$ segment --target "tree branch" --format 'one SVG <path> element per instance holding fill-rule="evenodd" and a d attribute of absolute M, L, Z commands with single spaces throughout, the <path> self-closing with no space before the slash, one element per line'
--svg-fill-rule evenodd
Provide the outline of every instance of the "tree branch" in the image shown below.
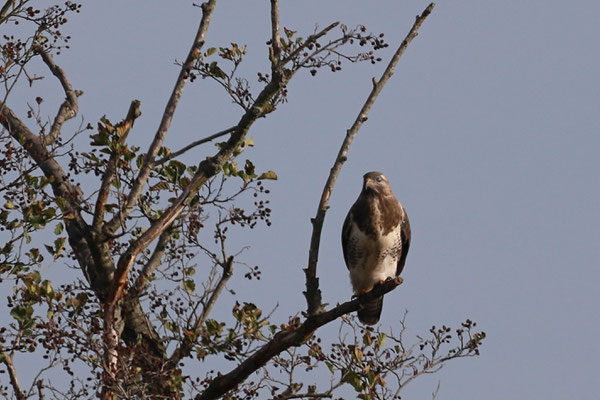
<path fill-rule="evenodd" d="M 119 211 L 105 227 L 105 233 L 110 235 L 118 228 L 120 221 L 127 217 L 138 200 L 145 186 L 150 175 L 151 170 L 154 165 L 154 159 L 162 146 L 174 115 L 179 100 L 183 92 L 189 73 L 200 54 L 212 15 L 216 4 L 216 0 L 210 0 L 202 4 L 202 18 L 194 41 L 182 66 L 173 90 L 167 104 L 157 131 L 149 148 L 145 155 L 143 164 L 134 182 L 123 209 Z"/>
<path fill-rule="evenodd" d="M 221 277 L 217 285 L 213 291 L 200 317 L 194 325 L 193 332 L 199 333 L 201 329 L 211 312 L 217 300 L 225 286 L 227 282 L 233 274 L 233 265 L 234 257 L 230 256 L 224 264 L 222 264 L 223 272 Z"/>
<path fill-rule="evenodd" d="M 334 186 L 343 164 L 346 160 L 351 144 L 363 123 L 368 119 L 368 114 L 379 94 L 393 73 L 400 58 L 412 40 L 417 36 L 419 28 L 432 11 L 436 4 L 432 3 L 417 17 L 416 21 L 388 64 L 379 81 L 373 80 L 373 88 L 352 126 L 348 131 L 329 174 L 318 205 L 316 216 L 311 221 L 313 227 L 309 252 L 308 265 L 305 270 L 306 282 L 306 289 L 304 293 L 307 303 L 307 311 L 309 316 L 322 311 L 321 296 L 317 274 L 317 266 L 322 228 L 326 213 L 329 207 L 329 200 Z"/>
<path fill-rule="evenodd" d="M 52 73 L 60 82 L 66 97 L 65 101 L 61 105 L 53 122 L 52 126 L 48 135 L 41 136 L 41 138 L 43 145 L 48 145 L 54 142 L 60 134 L 62 126 L 64 122 L 75 117 L 78 112 L 78 97 L 82 95 L 82 91 L 73 89 L 64 72 L 54 61 L 50 54 L 45 51 L 40 45 L 34 45 L 33 50 L 39 54 Z"/>
<path fill-rule="evenodd" d="M 63 221 L 68 235 L 69 243 L 86 278 L 101 302 L 105 300 L 114 272 L 114 266 L 107 243 L 100 240 L 92 234 L 90 227 L 82 217 L 80 207 L 82 194 L 80 189 L 68 181 L 66 174 L 55 158 L 41 142 L 40 138 L 31 132 L 27 126 L 18 118 L 10 108 L 0 101 L 0 122 L 17 142 L 21 144 L 46 177 L 50 178 L 52 189 L 55 196 L 66 200 L 66 206 L 62 207 Z M 160 354 L 160 342 L 152 327 L 138 322 L 145 320 L 138 299 L 129 304 L 125 312 L 126 328 L 131 330 L 132 341 L 135 342 L 140 335 Z"/>
<path fill-rule="evenodd" d="M 12 355 L 8 353 L 0 346 L 0 358 L 2 362 L 7 368 L 10 381 L 13 391 L 17 400 L 26 400 L 27 397 L 25 393 L 21 388 L 19 382 L 16 369 L 15 368 Z"/>
<path fill-rule="evenodd" d="M 217 138 L 225 135 L 232 132 L 236 129 L 236 125 L 227 129 L 221 131 L 209 136 L 191 143 L 183 148 L 164 157 L 156 161 L 154 164 L 156 166 L 160 165 L 170 160 L 175 158 L 191 149 L 200 145 L 211 141 Z"/>
<path fill-rule="evenodd" d="M 200 317 L 196 321 L 192 330 L 195 336 L 199 336 L 202 331 L 203 326 L 211 312 L 227 282 L 232 275 L 234 257 L 230 255 L 225 264 L 222 265 L 223 269 L 222 275 L 214 290 L 212 292 L 208 302 L 206 304 Z M 174 352 L 170 358 L 169 363 L 174 366 L 183 358 L 188 356 L 194 343 L 190 339 L 186 338 Z"/>
<path fill-rule="evenodd" d="M 160 265 L 168 243 L 172 233 L 167 228 L 159 237 L 153 252 L 149 260 L 144 266 L 132 288 L 130 294 L 129 298 L 137 298 L 145 289 L 150 281 L 151 278 L 155 271 Z"/>
<path fill-rule="evenodd" d="M 319 39 L 325 35 L 331 30 L 339 25 L 339 22 L 334 22 L 325 28 L 321 31 L 308 37 L 305 42 L 290 54 L 285 59 L 281 61 L 281 65 L 285 65 L 291 61 L 296 59 L 298 55 L 306 49 L 310 45 L 316 43 Z"/>
<path fill-rule="evenodd" d="M 101 185 L 97 198 L 92 225 L 93 229 L 100 233 L 102 223 L 104 218 L 105 206 L 109 196 L 111 186 L 117 170 L 117 162 L 120 156 L 119 150 L 116 146 L 112 151 L 102 178 Z M 141 114 L 139 100 L 133 100 L 130 105 L 126 118 L 114 127 L 122 131 L 121 135 L 120 133 L 118 144 L 123 144 L 127 138 L 128 134 L 133 126 L 135 121 Z"/>
<path fill-rule="evenodd" d="M 229 160 L 235 149 L 241 145 L 248 131 L 255 121 L 269 111 L 271 106 L 270 102 L 286 85 L 293 75 L 295 71 L 276 69 L 271 80 L 262 90 L 249 110 L 243 114 L 227 142 L 222 147 L 218 153 L 200 163 L 197 170 L 183 191 L 164 212 L 137 240 L 132 243 L 119 259 L 115 276 L 106 304 L 110 309 L 122 296 L 122 292 L 126 285 L 128 273 L 138 254 L 144 249 L 177 219 L 185 207 L 206 181 L 216 175 L 221 169 L 225 162 Z"/>
<path fill-rule="evenodd" d="M 360 305 L 383 295 L 393 290 L 402 283 L 402 278 L 397 277 L 377 286 L 369 292 L 353 300 L 344 303 L 328 311 L 308 316 L 301 325 L 288 331 L 278 332 L 271 340 L 227 374 L 216 377 L 208 386 L 204 392 L 196 396 L 194 400 L 208 400 L 218 398 L 241 383 L 251 374 L 268 363 L 272 358 L 290 347 L 302 345 L 320 327 L 344 315 L 358 310 Z"/>
<path fill-rule="evenodd" d="M 281 50 L 280 35 L 279 3 L 279 0 L 271 0 L 271 28 L 272 32 L 271 43 L 271 61 L 272 65 L 277 65 L 279 62 Z"/>
<path fill-rule="evenodd" d="M 6 2 L 0 11 L 0 24 L 4 23 L 6 19 L 9 12 L 9 8 L 14 5 L 15 1 L 16 0 L 7 0 Z"/>
<path fill-rule="evenodd" d="M 108 294 L 104 303 L 104 337 L 108 358 L 115 357 L 119 338 L 115 336 L 114 329 L 118 316 L 118 302 L 122 299 L 131 268 L 140 252 L 148 246 L 177 219 L 185 208 L 204 184 L 211 178 L 221 171 L 222 167 L 231 157 L 234 151 L 242 144 L 247 133 L 255 121 L 271 109 L 271 101 L 286 85 L 293 75 L 293 71 L 283 71 L 276 69 L 271 80 L 263 89 L 252 106 L 241 118 L 228 140 L 214 156 L 206 159 L 199 164 L 197 170 L 183 191 L 164 212 L 144 233 L 131 244 L 118 260 L 116 271 L 108 289 Z M 115 363 L 109 360 L 105 363 L 109 368 L 116 367 Z M 108 394 L 106 392 L 103 397 L 107 398 Z"/>

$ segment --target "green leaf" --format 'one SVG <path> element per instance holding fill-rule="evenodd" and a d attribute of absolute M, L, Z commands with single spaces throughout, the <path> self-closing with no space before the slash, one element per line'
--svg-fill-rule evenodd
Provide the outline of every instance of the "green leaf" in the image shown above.
<path fill-rule="evenodd" d="M 61 234 L 63 232 L 64 226 L 62 222 L 59 222 L 56 226 L 54 230 L 54 233 L 57 235 Z"/>
<path fill-rule="evenodd" d="M 54 242 L 54 260 L 58 259 L 61 255 L 63 251 L 66 238 L 62 237 L 58 237 Z"/>
<path fill-rule="evenodd" d="M 205 57 L 208 57 L 215 53 L 216 53 L 217 49 L 214 47 L 210 47 L 212 48 L 208 48 L 204 54 Z"/>
<path fill-rule="evenodd" d="M 276 180 L 278 179 L 277 175 L 274 171 L 270 170 L 268 171 L 263 173 L 257 178 L 260 180 L 265 179 L 272 180 Z"/>
<path fill-rule="evenodd" d="M 218 62 L 214 61 L 210 63 L 209 68 L 209 72 L 215 76 L 219 78 L 225 78 L 227 75 L 224 73 L 225 72 L 218 67 Z"/>
<path fill-rule="evenodd" d="M 333 365 L 331 362 L 327 361 L 325 361 L 325 363 L 329 370 L 331 374 L 334 374 L 334 370 Z"/>
<path fill-rule="evenodd" d="M 33 308 L 31 307 L 16 306 L 11 309 L 10 314 L 10 315 L 18 321 L 22 322 L 28 319 L 30 319 L 33 313 Z"/>
<path fill-rule="evenodd" d="M 54 256 L 55 252 L 53 247 L 45 244 L 46 245 L 44 245 L 46 249 L 50 254 Z"/>
<path fill-rule="evenodd" d="M 360 392 L 364 390 L 364 385 L 357 374 L 356 373 L 352 371 L 348 371 L 343 377 L 341 381 L 346 382 L 353 386 L 356 392 Z"/>
<path fill-rule="evenodd" d="M 255 143 L 254 142 L 253 137 L 249 136 L 245 138 L 243 145 L 245 147 L 253 147 Z"/>
<path fill-rule="evenodd" d="M 51 299 L 54 298 L 54 291 L 49 280 L 44 280 L 41 285 L 42 291 L 43 294 L 47 297 Z"/>
<path fill-rule="evenodd" d="M 16 208 L 13 202 L 9 200 L 5 203 L 4 207 L 8 209 L 14 209 Z"/>
<path fill-rule="evenodd" d="M 185 290 L 189 293 L 193 293 L 195 291 L 196 285 L 194 281 L 195 280 L 190 279 L 183 281 L 183 286 Z"/>
<path fill-rule="evenodd" d="M 151 187 L 150 188 L 151 191 L 166 190 L 170 190 L 170 186 L 166 181 L 162 181 L 156 184 Z"/>
<path fill-rule="evenodd" d="M 136 164 L 137 168 L 141 168 L 143 164 L 144 160 L 144 155 L 138 155 L 136 159 Z"/>
<path fill-rule="evenodd" d="M 382 332 L 378 334 L 377 339 L 377 345 L 379 348 L 385 345 L 387 337 L 388 336 L 384 333 Z"/>
<path fill-rule="evenodd" d="M 363 356 L 363 352 L 356 346 L 354 348 L 354 356 L 356 360 L 360 362 L 361 361 Z"/>
<path fill-rule="evenodd" d="M 252 178 L 256 176 L 255 173 L 255 167 L 253 163 L 249 160 L 246 160 L 244 168 L 244 171 L 248 177 Z"/>

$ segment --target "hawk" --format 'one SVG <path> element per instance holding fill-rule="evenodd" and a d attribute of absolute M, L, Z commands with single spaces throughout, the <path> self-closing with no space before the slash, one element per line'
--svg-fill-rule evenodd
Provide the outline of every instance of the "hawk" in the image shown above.
<path fill-rule="evenodd" d="M 362 191 L 348 213 L 342 229 L 342 245 L 345 262 L 350 274 L 351 283 L 354 291 L 354 295 L 359 296 L 368 292 L 376 285 L 381 283 L 390 278 L 400 275 L 404 267 L 409 248 L 411 235 L 409 220 L 403 207 L 392 192 L 387 178 L 381 172 L 369 172 L 364 175 Z M 383 304 L 383 296 L 360 305 L 358 312 L 358 318 L 363 324 L 374 325 L 379 321 Z"/>

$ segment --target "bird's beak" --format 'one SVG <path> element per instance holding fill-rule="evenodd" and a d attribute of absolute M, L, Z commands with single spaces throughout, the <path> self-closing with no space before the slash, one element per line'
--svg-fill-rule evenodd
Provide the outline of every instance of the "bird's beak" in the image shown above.
<path fill-rule="evenodd" d="M 370 189 L 376 192 L 377 192 L 376 184 L 375 183 L 372 179 L 368 178 L 365 178 L 364 182 L 364 186 L 363 189 L 366 190 Z"/>

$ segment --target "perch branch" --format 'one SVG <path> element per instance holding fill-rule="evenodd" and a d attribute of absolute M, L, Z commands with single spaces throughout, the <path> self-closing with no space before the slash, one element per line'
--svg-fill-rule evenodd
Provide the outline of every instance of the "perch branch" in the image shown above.
<path fill-rule="evenodd" d="M 344 315 L 358 310 L 360 305 L 390 292 L 402 283 L 402 278 L 397 277 L 377 286 L 369 292 L 360 297 L 344 303 L 328 311 L 308 316 L 302 324 L 295 328 L 277 333 L 271 340 L 227 374 L 216 377 L 208 386 L 204 392 L 196 396 L 194 400 L 207 400 L 219 398 L 242 382 L 251 374 L 265 365 L 276 355 L 293 346 L 301 346 L 320 327 Z"/>
<path fill-rule="evenodd" d="M 313 227 L 309 252 L 308 265 L 305 270 L 306 282 L 306 289 L 304 293 L 307 303 L 307 311 L 309 315 L 321 312 L 321 295 L 317 273 L 317 267 L 320 243 L 322 228 L 333 188 L 341 170 L 343 164 L 346 160 L 351 144 L 363 123 L 367 120 L 369 112 L 386 83 L 393 74 L 398 61 L 412 40 L 417 36 L 419 28 L 432 11 L 436 4 L 432 3 L 417 17 L 416 21 L 388 64 L 379 81 L 373 80 L 373 87 L 367 99 L 350 129 L 347 132 L 324 187 L 318 206 L 315 218 L 311 219 Z"/>

